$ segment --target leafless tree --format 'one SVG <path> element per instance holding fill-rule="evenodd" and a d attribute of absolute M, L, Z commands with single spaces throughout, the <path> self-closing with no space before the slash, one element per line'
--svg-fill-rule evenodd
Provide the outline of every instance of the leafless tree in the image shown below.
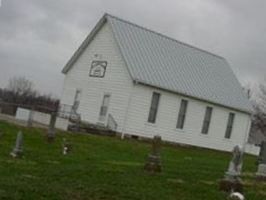
<path fill-rule="evenodd" d="M 24 96 L 29 96 L 36 92 L 34 91 L 33 87 L 33 83 L 29 80 L 24 77 L 14 77 L 10 79 L 8 85 L 6 89 L 9 91 L 13 92 L 15 95 Z"/>
<path fill-rule="evenodd" d="M 260 93 L 259 94 L 259 106 L 262 112 L 266 113 L 266 79 L 263 84 L 260 84 L 259 89 Z"/>
<path fill-rule="evenodd" d="M 257 98 L 256 99 L 254 102 L 254 112 L 252 122 L 252 131 L 259 131 L 266 136 L 266 78 L 265 81 L 259 85 Z"/>
<path fill-rule="evenodd" d="M 14 115 L 16 112 L 17 107 L 20 107 L 30 109 L 28 108 L 37 110 L 41 112 L 45 112 L 49 113 L 52 112 L 56 112 L 59 108 L 59 103 L 60 103 L 58 99 L 53 97 L 51 94 L 41 94 L 34 89 L 33 84 L 32 82 L 27 79 L 23 77 L 15 77 L 10 79 L 8 84 L 6 88 L 3 88 L 5 89 L 0 88 L 0 107 L 3 107 L 2 112 L 8 114 Z"/>

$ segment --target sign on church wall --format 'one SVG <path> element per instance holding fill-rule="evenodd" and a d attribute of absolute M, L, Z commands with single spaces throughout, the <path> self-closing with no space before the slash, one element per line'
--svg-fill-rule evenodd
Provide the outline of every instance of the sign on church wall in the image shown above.
<path fill-rule="evenodd" d="M 90 77 L 94 77 L 103 78 L 105 75 L 105 73 L 107 65 L 107 61 L 98 61 L 94 60 L 96 61 L 92 61 L 89 75 Z"/>

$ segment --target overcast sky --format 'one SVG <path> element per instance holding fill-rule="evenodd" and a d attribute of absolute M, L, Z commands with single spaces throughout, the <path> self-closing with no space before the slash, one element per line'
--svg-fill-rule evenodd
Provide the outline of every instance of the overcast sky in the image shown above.
<path fill-rule="evenodd" d="M 0 11 L 0 87 L 6 87 L 9 77 L 18 76 L 24 76 L 34 82 L 36 89 L 46 93 L 51 93 L 60 98 L 64 77 L 61 73 L 62 68 L 102 15 L 106 12 L 162 33 L 179 40 L 222 56 L 227 59 L 236 75 L 242 84 L 255 83 L 263 79 L 266 73 L 266 0 L 261 0 L 2 0 Z"/>

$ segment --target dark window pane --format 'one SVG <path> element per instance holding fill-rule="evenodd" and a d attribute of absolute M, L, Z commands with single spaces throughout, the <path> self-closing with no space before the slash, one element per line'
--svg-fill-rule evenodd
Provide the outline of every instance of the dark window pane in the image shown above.
<path fill-rule="evenodd" d="M 104 95 L 101 107 L 100 108 L 100 115 L 99 113 L 100 117 L 105 117 L 107 115 L 108 107 L 110 99 L 110 95 L 109 94 L 105 94 L 107 95 Z"/>
<path fill-rule="evenodd" d="M 101 106 L 100 112 L 100 116 L 106 116 L 107 112 L 107 107 L 105 106 Z"/>
<path fill-rule="evenodd" d="M 159 93 L 153 92 L 153 96 L 152 97 L 150 109 L 149 113 L 148 122 L 153 123 L 155 123 L 156 119 L 157 112 L 159 103 L 160 95 Z"/>
<path fill-rule="evenodd" d="M 228 138 L 228 140 L 231 136 L 232 131 L 233 127 L 234 120 L 235 114 L 233 113 L 229 113 L 228 122 L 227 121 L 227 126 L 225 134 L 225 138 Z"/>
<path fill-rule="evenodd" d="M 181 102 L 179 112 L 177 124 L 176 128 L 183 129 L 185 120 L 186 113 L 188 101 L 186 100 L 181 100 Z"/>
<path fill-rule="evenodd" d="M 205 113 L 203 124 L 202 128 L 202 132 L 203 134 L 207 134 L 208 132 L 211 119 L 212 113 L 212 109 L 211 107 L 207 107 Z"/>

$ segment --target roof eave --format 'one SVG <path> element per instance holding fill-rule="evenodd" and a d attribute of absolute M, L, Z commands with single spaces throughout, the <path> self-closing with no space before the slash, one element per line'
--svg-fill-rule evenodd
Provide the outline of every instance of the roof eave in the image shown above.
<path fill-rule="evenodd" d="M 104 14 L 103 16 L 97 23 L 93 29 L 82 43 L 74 53 L 67 63 L 66 64 L 62 70 L 62 73 L 65 74 L 70 70 L 72 66 L 82 53 L 84 50 L 89 44 L 97 33 L 105 23 L 107 20 L 106 16 L 109 14 Z"/>

